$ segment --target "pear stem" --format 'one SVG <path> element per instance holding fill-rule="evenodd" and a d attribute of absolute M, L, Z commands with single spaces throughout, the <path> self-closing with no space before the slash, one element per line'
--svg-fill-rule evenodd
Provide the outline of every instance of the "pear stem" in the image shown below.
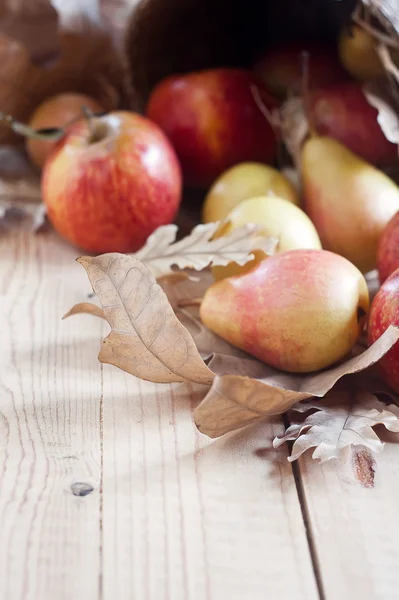
<path fill-rule="evenodd" d="M 181 308 L 197 306 L 200 306 L 204 298 L 200 297 L 196 297 L 198 298 L 184 299 L 180 300 L 178 303 L 178 307 Z"/>
<path fill-rule="evenodd" d="M 309 67 L 309 56 L 310 56 L 308 51 L 303 51 L 301 54 L 301 70 L 302 76 L 301 87 L 304 110 L 307 121 L 308 121 L 309 129 L 312 135 L 317 135 L 317 133 L 311 114 L 310 98 Z"/>

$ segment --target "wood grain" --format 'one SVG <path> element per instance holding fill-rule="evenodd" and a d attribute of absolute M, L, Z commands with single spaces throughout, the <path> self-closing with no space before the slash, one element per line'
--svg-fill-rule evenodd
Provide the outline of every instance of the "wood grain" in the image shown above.
<path fill-rule="evenodd" d="M 399 583 L 399 535 L 398 491 L 399 487 L 399 438 L 397 434 L 386 433 L 381 430 L 379 436 L 387 441 L 383 452 L 374 456 L 374 462 L 367 450 L 352 454 L 346 462 L 331 461 L 321 465 L 312 460 L 310 452 L 300 461 L 300 473 L 302 478 L 304 498 L 309 520 L 309 525 L 326 600 L 348 600 L 357 599 L 390 600 L 398 597 Z"/>
<path fill-rule="evenodd" d="M 103 425 L 104 439 L 103 501 L 103 579 L 104 599 L 135 598 L 142 600 L 241 600 L 245 598 L 268 600 L 291 598 L 309 600 L 318 597 L 292 471 L 286 459 L 286 450 L 275 451 L 271 444 L 273 437 L 283 430 L 278 418 L 270 424 L 265 423 L 212 442 L 197 432 L 192 419 L 192 409 L 201 397 L 201 389 L 181 385 L 157 385 L 140 381 L 111 367 L 104 365 Z"/>
<path fill-rule="evenodd" d="M 102 323 L 95 319 L 88 319 L 83 328 L 81 316 L 62 322 L 62 314 L 81 297 L 81 291 L 89 288 L 84 271 L 73 261 L 77 254 L 54 236 L 2 235 L 0 239 L 0 595 L 2 600 L 99 599 L 100 551 L 100 429 L 99 408 L 101 393 L 101 367 L 96 358 L 100 343 Z"/>

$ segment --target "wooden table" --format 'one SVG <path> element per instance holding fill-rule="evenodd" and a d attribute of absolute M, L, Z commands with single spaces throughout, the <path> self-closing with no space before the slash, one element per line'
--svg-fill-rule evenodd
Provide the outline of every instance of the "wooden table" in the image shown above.
<path fill-rule="evenodd" d="M 77 316 L 62 322 L 62 314 L 91 290 L 84 269 L 73 261 L 79 254 L 52 234 L 29 236 L 23 233 L 0 237 L 1 336 L 0 371 L 0 600 L 308 600 L 399 599 L 399 447 L 393 434 L 388 440 L 384 452 L 376 457 L 374 488 L 358 482 L 352 467 L 334 462 L 319 465 L 308 456 L 292 466 L 287 461 L 288 448 L 272 449 L 272 438 L 284 430 L 281 417 L 212 441 L 196 431 L 191 410 L 201 397 L 201 389 L 186 385 L 158 385 L 145 383 L 97 360 L 97 353 L 108 326 L 91 316 Z"/>

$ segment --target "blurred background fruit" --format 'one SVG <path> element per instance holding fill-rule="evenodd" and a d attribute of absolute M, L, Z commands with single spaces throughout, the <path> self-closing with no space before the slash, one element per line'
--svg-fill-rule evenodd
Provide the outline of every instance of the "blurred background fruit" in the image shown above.
<path fill-rule="evenodd" d="M 399 268 L 399 213 L 396 213 L 388 223 L 381 236 L 378 248 L 377 259 L 377 266 L 380 282 L 383 283 L 395 270 Z"/>
<path fill-rule="evenodd" d="M 94 113 L 101 113 L 103 110 L 99 103 L 93 98 L 84 94 L 73 92 L 68 93 L 63 93 L 49 98 L 39 105 L 29 120 L 29 124 L 33 129 L 52 128 L 62 128 L 69 125 L 74 120 L 83 116 L 82 107 L 85 106 Z M 32 138 L 26 140 L 26 149 L 31 160 L 36 167 L 42 168 L 47 158 L 55 148 L 57 142 L 51 142 Z"/>
<path fill-rule="evenodd" d="M 242 201 L 255 196 L 271 195 L 278 196 L 298 205 L 300 201 L 297 193 L 291 182 L 281 173 L 276 168 L 258 163 L 246 162 L 232 167 L 220 175 L 210 188 L 205 198 L 202 210 L 202 219 L 204 223 L 222 220 Z"/>
<path fill-rule="evenodd" d="M 351 76 L 362 81 L 367 81 L 383 77 L 385 73 L 383 66 L 376 50 L 376 43 L 374 38 L 359 25 L 352 24 L 342 30 L 338 40 L 338 50 L 341 62 L 344 67 Z"/>
<path fill-rule="evenodd" d="M 291 43 L 279 45 L 269 50 L 258 60 L 253 69 L 255 74 L 275 96 L 282 100 L 293 94 L 298 94 L 302 92 L 303 71 L 301 62 L 302 52 L 307 52 L 309 56 L 309 88 L 313 89 L 344 81 L 349 78 L 340 64 L 334 47 L 330 46 L 303 41 L 303 42 Z"/>
<path fill-rule="evenodd" d="M 214 182 L 216 178 L 228 168 L 240 162 L 251 161 L 270 163 L 274 160 L 277 146 L 275 132 L 255 101 L 252 90 L 257 88 L 264 104 L 270 109 L 276 106 L 276 102 L 250 72 L 243 69 L 213 69 L 169 77 L 156 86 L 151 95 L 147 109 L 147 116 L 160 126 L 170 140 L 176 151 L 182 166 L 184 179 L 188 185 L 206 187 Z"/>
<path fill-rule="evenodd" d="M 312 125 L 318 134 L 330 136 L 344 144 L 351 151 L 373 164 L 380 165 L 389 165 L 398 157 L 397 145 L 388 141 L 383 132 L 377 120 L 378 112 L 367 100 L 362 89 L 362 85 L 357 82 L 346 82 L 316 90 L 311 93 L 309 105 L 310 119 Z"/>

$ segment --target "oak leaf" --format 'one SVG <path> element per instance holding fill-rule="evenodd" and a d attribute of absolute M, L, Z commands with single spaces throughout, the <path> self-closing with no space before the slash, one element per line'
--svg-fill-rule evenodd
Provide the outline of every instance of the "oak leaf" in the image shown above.
<path fill-rule="evenodd" d="M 89 257 L 82 257 L 77 260 L 86 270 L 93 288 L 101 303 L 104 315 L 111 327 L 111 332 L 104 341 L 99 356 L 101 362 L 112 364 L 140 378 L 155 382 L 181 382 L 185 380 L 209 385 L 215 377 L 202 360 L 191 336 L 177 318 L 163 291 L 148 268 L 134 257 L 115 253 L 108 253 L 95 258 Z"/>
<path fill-rule="evenodd" d="M 147 240 L 146 244 L 133 256 L 148 266 L 156 277 L 172 272 L 172 268 L 201 270 L 212 264 L 223 266 L 233 261 L 241 265 L 245 264 L 253 258 L 252 250 L 262 250 L 267 254 L 272 254 L 278 242 L 276 238 L 264 237 L 259 234 L 260 230 L 259 226 L 251 224 L 238 228 L 229 234 L 216 239 L 212 239 L 219 228 L 220 222 L 197 225 L 190 234 L 181 240 L 175 241 L 178 227 L 173 224 L 159 227 Z"/>
<path fill-rule="evenodd" d="M 315 448 L 312 457 L 323 462 L 339 457 L 353 446 L 362 446 L 375 453 L 382 451 L 384 445 L 373 429 L 377 425 L 383 425 L 390 431 L 399 433 L 399 407 L 394 405 L 388 406 L 381 402 L 373 393 L 357 390 L 353 396 L 349 390 L 338 390 L 317 402 L 307 402 L 292 408 L 297 413 L 305 413 L 312 410 L 316 411 L 306 417 L 304 421 L 293 423 L 286 431 L 285 435 L 280 438 L 275 438 L 272 445 L 276 448 L 285 442 L 295 440 L 292 449 L 291 456 L 287 459 L 292 462 L 297 459 L 308 449 Z"/>
<path fill-rule="evenodd" d="M 387 140 L 395 144 L 399 144 L 399 120 L 396 102 L 392 96 L 390 84 L 384 80 L 367 82 L 363 87 L 363 91 L 368 103 L 378 111 L 377 120 Z"/>

